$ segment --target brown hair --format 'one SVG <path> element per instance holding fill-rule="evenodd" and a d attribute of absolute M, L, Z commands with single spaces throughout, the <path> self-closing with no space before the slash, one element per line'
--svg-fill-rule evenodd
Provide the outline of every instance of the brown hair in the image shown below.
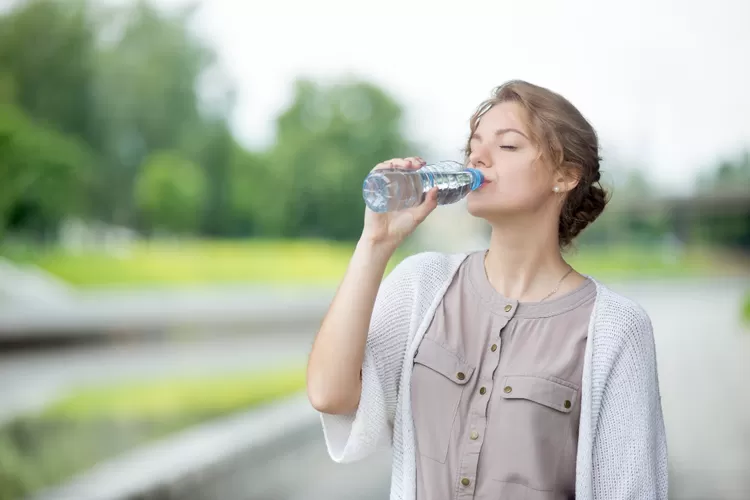
<path fill-rule="evenodd" d="M 600 183 L 600 160 L 597 134 L 591 125 L 575 107 L 564 97 L 547 89 L 519 80 L 512 80 L 494 89 L 490 98 L 479 105 L 470 121 L 470 132 L 465 151 L 467 162 L 470 152 L 469 144 L 482 116 L 494 105 L 505 102 L 516 102 L 525 110 L 528 128 L 532 139 L 540 150 L 542 156 L 557 168 L 564 169 L 578 179 L 578 185 L 567 194 L 561 213 L 558 229 L 559 242 L 562 248 L 569 246 L 574 238 L 601 214 L 608 201 L 606 192 Z"/>

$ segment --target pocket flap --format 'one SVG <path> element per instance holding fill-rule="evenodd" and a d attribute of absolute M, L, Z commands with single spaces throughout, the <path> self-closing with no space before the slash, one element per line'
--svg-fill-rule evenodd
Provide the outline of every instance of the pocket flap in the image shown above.
<path fill-rule="evenodd" d="M 505 377 L 501 392 L 502 396 L 506 399 L 527 399 L 564 413 L 570 413 L 577 401 L 578 388 L 574 385 L 562 380 L 539 376 L 520 375 Z"/>
<path fill-rule="evenodd" d="M 421 341 L 414 359 L 415 363 L 423 365 L 441 374 L 456 383 L 462 385 L 466 384 L 471 377 L 474 371 L 474 367 L 463 361 L 452 351 L 433 341 L 425 338 Z"/>

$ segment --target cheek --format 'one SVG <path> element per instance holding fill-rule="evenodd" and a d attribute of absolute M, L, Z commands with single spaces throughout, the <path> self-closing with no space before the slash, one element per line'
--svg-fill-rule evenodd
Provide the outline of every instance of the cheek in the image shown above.
<path fill-rule="evenodd" d="M 518 157 L 514 162 L 508 162 L 498 169 L 497 175 L 498 183 L 506 193 L 506 195 L 516 198 L 536 198 L 538 194 L 548 182 L 546 172 L 542 170 L 543 167 L 538 165 L 531 159 Z"/>

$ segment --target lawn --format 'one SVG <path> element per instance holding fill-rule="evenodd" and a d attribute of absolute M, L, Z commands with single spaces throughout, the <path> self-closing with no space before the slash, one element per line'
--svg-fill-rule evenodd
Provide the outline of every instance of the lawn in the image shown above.
<path fill-rule="evenodd" d="M 660 278 L 672 278 L 706 276 L 730 272 L 714 250 L 702 248 L 689 248 L 677 253 L 673 249 L 655 246 L 623 246 L 585 247 L 570 251 L 566 256 L 569 262 L 580 272 L 605 280 L 619 279 Z"/>
<path fill-rule="evenodd" d="M 305 378 L 303 366 L 270 371 L 228 374 L 209 378 L 176 378 L 125 383 L 81 389 L 67 395 L 37 414 L 22 416 L 0 427 L 0 500 L 10 500 L 25 497 L 33 491 L 59 483 L 96 463 L 143 444 L 204 421 L 246 409 L 303 390 Z"/>
<path fill-rule="evenodd" d="M 113 285 L 124 286 L 158 285 L 175 286 L 239 282 L 262 284 L 312 284 L 335 285 L 343 275 L 354 247 L 354 243 L 342 243 L 313 240 L 277 241 L 190 241 L 178 243 L 144 243 L 133 246 L 125 253 L 72 253 L 58 249 L 45 251 L 33 250 L 5 249 L 3 253 L 13 260 L 30 263 L 40 267 L 72 284 L 83 286 Z M 720 272 L 715 254 L 707 250 L 689 249 L 677 255 L 672 251 L 657 247 L 609 246 L 598 248 L 581 248 L 570 253 L 569 260 L 582 272 L 604 279 L 622 278 L 702 276 Z M 389 270 L 406 255 L 406 251 L 402 251 L 390 261 Z"/>
<path fill-rule="evenodd" d="M 25 249 L 5 251 L 12 260 L 34 264 L 72 284 L 85 286 L 100 285 L 189 285 L 194 284 L 244 282 L 290 284 L 332 283 L 342 277 L 354 246 L 350 244 L 321 241 L 198 241 L 174 243 L 140 243 L 121 253 L 71 253 L 60 249 L 41 251 Z"/>

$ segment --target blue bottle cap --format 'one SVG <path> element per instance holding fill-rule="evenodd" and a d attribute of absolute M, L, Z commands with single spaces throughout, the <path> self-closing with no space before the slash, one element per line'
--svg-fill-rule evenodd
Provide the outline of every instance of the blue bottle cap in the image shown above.
<path fill-rule="evenodd" d="M 482 172 L 477 169 L 473 168 L 467 168 L 466 171 L 472 174 L 473 181 L 471 187 L 471 191 L 475 190 L 481 186 L 485 180 Z"/>

